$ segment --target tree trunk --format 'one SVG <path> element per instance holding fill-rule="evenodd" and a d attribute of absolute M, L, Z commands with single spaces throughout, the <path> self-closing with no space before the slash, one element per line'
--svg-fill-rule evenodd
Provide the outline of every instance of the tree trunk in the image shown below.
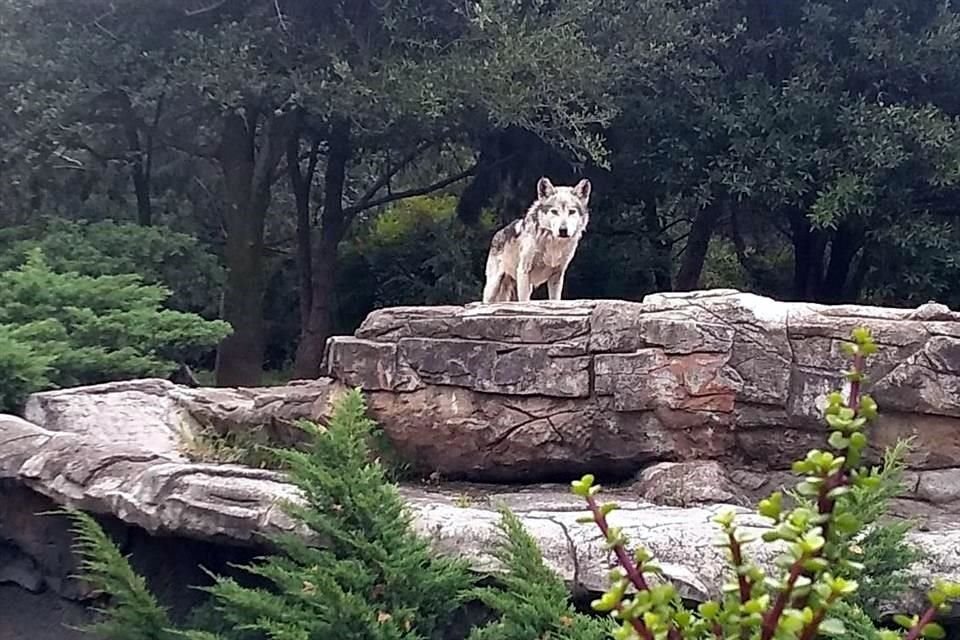
<path fill-rule="evenodd" d="M 871 265 L 870 260 L 870 254 L 867 246 L 865 242 L 861 249 L 859 259 L 853 274 L 848 292 L 850 300 L 855 301 L 859 301 L 861 297 L 865 281 Z"/>
<path fill-rule="evenodd" d="M 289 138 L 287 152 L 287 167 L 292 191 L 295 197 L 296 213 L 296 245 L 298 265 L 299 305 L 301 326 L 308 324 L 312 302 L 313 273 L 312 256 L 312 227 L 310 206 L 313 179 L 319 158 L 319 143 L 313 141 L 305 173 L 301 171 L 299 155 L 300 151 L 300 137 L 299 132 Z"/>
<path fill-rule="evenodd" d="M 152 204 L 151 197 L 150 176 L 145 170 L 143 162 L 139 159 L 134 161 L 134 165 L 132 171 L 132 178 L 137 204 L 137 221 L 140 226 L 152 226 Z"/>
<path fill-rule="evenodd" d="M 847 283 L 853 259 L 860 247 L 860 242 L 859 234 L 847 224 L 840 224 L 833 236 L 830 247 L 830 258 L 822 284 L 818 301 L 828 303 L 839 303 L 846 300 L 849 289 Z"/>
<path fill-rule="evenodd" d="M 294 365 L 294 376 L 298 378 L 313 378 L 319 375 L 327 340 L 332 333 L 333 299 L 336 277 L 338 247 L 346 228 L 346 223 L 343 206 L 343 191 L 347 166 L 352 153 L 348 122 L 339 122 L 332 127 L 328 141 L 327 161 L 324 179 L 323 205 L 321 219 L 320 239 L 316 246 L 312 261 L 312 286 L 310 310 L 307 321 L 302 327 Z"/>
<path fill-rule="evenodd" d="M 723 201 L 716 201 L 710 205 L 698 211 L 692 223 L 674 287 L 678 291 L 691 291 L 698 287 L 707 251 L 715 228 L 723 212 Z"/>
<path fill-rule="evenodd" d="M 826 241 L 822 232 L 812 229 L 803 211 L 794 209 L 788 216 L 791 229 L 792 240 L 794 247 L 794 288 L 793 297 L 797 300 L 809 301 L 816 298 L 821 289 L 821 285 L 823 269 L 823 259 L 826 246 Z"/>
<path fill-rule="evenodd" d="M 264 334 L 263 301 L 265 284 L 263 253 L 265 217 L 270 203 L 272 174 L 278 163 L 286 144 L 283 128 L 285 116 L 269 116 L 263 124 L 259 149 L 255 143 L 259 115 L 254 109 L 247 109 L 244 114 L 232 114 L 225 117 L 218 160 L 224 176 L 225 200 L 225 259 L 227 274 L 222 299 L 221 318 L 231 324 L 234 332 L 221 342 L 217 353 L 215 377 L 219 386 L 252 386 L 260 383 L 265 341 Z"/>
<path fill-rule="evenodd" d="M 670 291 L 672 283 L 670 247 L 664 239 L 663 225 L 659 214 L 656 196 L 651 194 L 644 199 L 644 224 L 647 235 L 650 240 L 654 252 L 653 263 L 653 271 L 654 281 L 658 291 Z"/>
<path fill-rule="evenodd" d="M 152 131 L 148 133 L 148 142 L 146 150 L 141 143 L 141 127 L 128 95 L 120 92 L 123 123 L 123 128 L 127 142 L 127 150 L 132 157 L 131 175 L 137 204 L 137 220 L 139 225 L 150 226 L 152 222 L 151 173 L 152 139 Z M 163 100 L 162 95 L 158 102 L 155 117 L 159 118 Z"/>

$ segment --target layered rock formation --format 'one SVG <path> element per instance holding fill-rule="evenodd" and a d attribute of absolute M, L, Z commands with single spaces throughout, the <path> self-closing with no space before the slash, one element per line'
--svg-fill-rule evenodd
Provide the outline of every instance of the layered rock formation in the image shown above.
<path fill-rule="evenodd" d="M 101 515 L 148 574 L 174 594 L 203 577 L 195 568 L 201 556 L 215 571 L 258 550 L 261 536 L 294 527 L 279 503 L 298 496 L 278 473 L 236 465 L 197 462 L 198 434 L 209 432 L 291 443 L 300 436 L 293 424 L 302 417 L 324 423 L 333 397 L 350 385 L 364 388 L 372 411 L 404 458 L 441 481 L 438 485 L 415 483 L 402 487 L 418 528 L 440 550 L 466 555 L 480 571 L 497 568 L 490 554 L 499 503 L 511 506 L 538 540 L 549 564 L 577 589 L 602 590 L 611 561 L 595 528 L 576 523 L 582 507 L 564 484 L 518 485 L 522 482 L 569 479 L 587 471 L 625 481 L 608 493 L 624 507 L 612 519 L 659 557 L 667 575 L 695 600 L 715 594 L 723 579 L 724 560 L 713 546 L 709 519 L 722 502 L 741 506 L 741 522 L 759 529 L 766 523 L 742 509 L 786 480 L 785 465 L 825 439 L 815 404 L 837 382 L 841 343 L 855 325 L 868 324 L 882 347 L 870 371 L 883 416 L 872 435 L 881 447 L 902 436 L 915 436 L 907 493 L 895 506 L 899 514 L 920 516 L 925 526 L 910 536 L 927 554 L 901 607 L 913 608 L 934 575 L 960 580 L 960 406 L 956 392 L 960 381 L 960 315 L 934 304 L 911 310 L 787 304 L 742 294 L 710 293 L 650 296 L 644 303 L 597 301 L 389 309 L 372 314 L 354 336 L 330 340 L 327 378 L 256 389 L 187 389 L 162 380 L 141 380 L 35 394 L 22 417 L 0 417 L 0 582 L 74 601 L 92 595 L 69 575 L 75 569 L 63 520 L 36 514 L 66 503 Z M 0 611 L 0 637 L 44 638 L 33 630 L 26 636 Z M 514 484 L 486 485 L 447 482 L 447 478 L 509 482 Z M 771 552 L 753 543 L 748 550 L 768 564 Z M 79 609 L 63 606 L 62 619 L 74 621 Z"/>
<path fill-rule="evenodd" d="M 90 406 L 112 407 L 115 400 L 134 406 L 183 402 L 183 390 L 161 380 L 151 380 L 37 395 L 37 401 L 60 416 L 86 403 L 87 410 L 74 412 L 71 431 L 55 431 L 11 416 L 0 422 L 0 514 L 0 537 L 22 552 L 15 564 L 12 557 L 1 577 L 34 591 L 48 587 L 72 598 L 84 597 L 82 587 L 68 577 L 74 568 L 67 549 L 68 536 L 57 530 L 58 521 L 35 520 L 33 514 L 63 504 L 102 514 L 157 535 L 182 537 L 240 547 L 255 545 L 265 536 L 296 529 L 280 504 L 299 497 L 279 473 L 236 465 L 189 462 L 169 435 L 173 411 L 163 410 L 136 422 L 140 437 L 124 438 L 111 428 L 110 414 L 88 413 Z M 491 552 L 499 504 L 515 509 L 541 546 L 549 563 L 572 585 L 595 592 L 604 589 L 612 560 L 595 528 L 575 522 L 583 513 L 583 504 L 563 485 L 503 486 L 458 483 L 439 486 L 408 484 L 400 489 L 414 511 L 416 527 L 442 551 L 466 555 L 480 571 L 496 569 Z M 667 576 L 677 582 L 686 596 L 699 600 L 717 592 L 726 570 L 722 554 L 711 546 L 714 534 L 710 520 L 724 502 L 742 503 L 751 498 L 735 484 L 723 484 L 729 473 L 708 464 L 651 469 L 637 484 L 612 489 L 605 494 L 623 507 L 610 520 L 658 555 Z M 960 544 L 960 530 L 937 528 L 912 535 L 911 539 L 932 554 L 918 569 L 918 585 L 926 584 L 934 574 L 960 579 L 960 560 L 953 550 Z M 659 506 L 638 498 L 638 492 L 658 486 L 667 502 L 681 500 L 684 506 Z M 325 381 L 270 391 L 274 394 L 329 391 Z M 740 522 L 758 531 L 768 525 L 760 518 L 740 506 Z M 764 565 L 772 561 L 772 550 L 755 543 L 747 547 Z M 657 480 L 658 472 L 672 474 L 673 490 Z M 38 542 L 57 539 L 55 554 Z M 188 397 L 206 391 L 201 389 L 188 391 Z"/>
<path fill-rule="evenodd" d="M 848 364 L 839 347 L 856 325 L 867 324 L 882 349 L 871 361 L 871 391 L 878 397 L 883 415 L 872 437 L 881 448 L 901 437 L 915 436 L 914 469 L 948 472 L 960 482 L 960 314 L 929 304 L 915 310 L 779 302 L 749 294 L 715 290 L 701 293 L 652 295 L 641 303 L 605 301 L 394 308 L 372 312 L 353 337 L 334 337 L 328 347 L 329 376 L 366 390 L 373 411 L 404 457 L 447 477 L 499 482 L 552 480 L 586 472 L 626 477 L 650 461 L 708 459 L 747 464 L 756 469 L 783 469 L 813 446 L 822 446 L 824 432 L 817 404 L 838 383 L 840 370 Z"/>

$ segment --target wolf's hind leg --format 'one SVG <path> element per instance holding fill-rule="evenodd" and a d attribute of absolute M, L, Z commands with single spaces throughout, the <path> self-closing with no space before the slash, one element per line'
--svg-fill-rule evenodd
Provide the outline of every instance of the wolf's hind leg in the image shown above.
<path fill-rule="evenodd" d="M 498 301 L 497 291 L 501 288 L 502 282 L 506 277 L 502 267 L 501 260 L 493 255 L 489 255 L 486 266 L 486 279 L 483 294 L 483 303 L 487 304 Z"/>

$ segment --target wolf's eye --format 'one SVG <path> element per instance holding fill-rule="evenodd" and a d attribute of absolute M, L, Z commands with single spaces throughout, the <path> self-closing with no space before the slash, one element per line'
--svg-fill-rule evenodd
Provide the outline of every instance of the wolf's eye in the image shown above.
<path fill-rule="evenodd" d="M 576 209 L 570 209 L 568 212 L 569 215 L 574 216 L 578 214 L 578 210 Z"/>
<path fill-rule="evenodd" d="M 559 215 L 559 211 L 557 209 L 553 208 L 554 209 L 550 209 L 549 213 L 554 216 L 555 216 Z"/>

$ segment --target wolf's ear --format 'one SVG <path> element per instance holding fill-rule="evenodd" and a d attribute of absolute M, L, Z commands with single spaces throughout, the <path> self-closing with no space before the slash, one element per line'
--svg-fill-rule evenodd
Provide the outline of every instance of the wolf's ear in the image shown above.
<path fill-rule="evenodd" d="M 585 202 L 589 200 L 591 193 L 592 186 L 588 179 L 584 178 L 578 182 L 576 186 L 573 189 L 574 194 L 580 199 Z"/>
<path fill-rule="evenodd" d="M 550 197 L 555 191 L 555 187 L 547 177 L 542 177 L 538 180 L 537 187 L 538 199 L 544 199 Z"/>

